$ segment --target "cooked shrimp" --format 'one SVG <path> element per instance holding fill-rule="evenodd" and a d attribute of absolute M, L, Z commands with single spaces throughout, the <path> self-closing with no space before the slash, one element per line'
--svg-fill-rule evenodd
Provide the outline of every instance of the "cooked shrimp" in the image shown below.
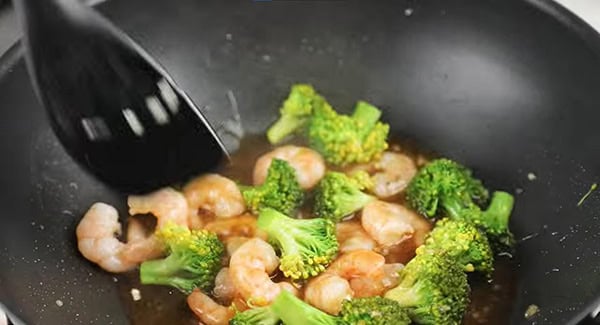
<path fill-rule="evenodd" d="M 383 273 L 383 267 L 385 263 L 385 259 L 381 254 L 366 250 L 358 250 L 343 254 L 339 257 L 327 268 L 326 272 L 338 275 L 346 279 L 350 279 L 360 277 L 368 277 L 375 278 L 380 277 Z"/>
<path fill-rule="evenodd" d="M 215 219 L 214 221 L 207 223 L 204 227 L 204 229 L 211 231 L 217 234 L 221 240 L 226 241 L 232 237 L 259 237 L 263 236 L 259 231 L 258 233 L 256 224 L 257 218 L 250 214 L 244 214 L 238 217 L 223 219 Z"/>
<path fill-rule="evenodd" d="M 136 246 L 132 248 L 126 244 L 118 240 L 115 236 L 121 233 L 121 225 L 118 220 L 118 211 L 113 207 L 104 203 L 95 203 L 89 209 L 79 223 L 76 230 L 76 234 L 78 241 L 78 249 L 85 258 L 97 264 L 104 269 L 110 272 L 125 272 L 135 267 L 140 262 L 152 257 L 153 247 L 148 248 Z M 141 241 L 134 241 L 134 245 L 139 242 Z"/>
<path fill-rule="evenodd" d="M 143 224 L 139 219 L 133 217 L 129 217 L 127 221 L 128 222 L 127 227 L 127 233 L 126 237 L 128 242 L 140 241 L 146 239 L 148 236 L 147 231 Z"/>
<path fill-rule="evenodd" d="M 392 263 L 388 264 L 385 264 L 383 268 L 384 276 L 382 280 L 382 282 L 383 286 L 387 289 L 397 286 L 397 285 L 399 281 L 399 274 L 398 272 L 404 268 L 404 264 L 398 263 Z"/>
<path fill-rule="evenodd" d="M 232 308 L 220 305 L 199 290 L 196 290 L 187 297 L 187 302 L 189 307 L 202 322 L 207 325 L 227 325 L 229 321 L 235 314 L 235 310 Z"/>
<path fill-rule="evenodd" d="M 369 297 L 381 295 L 387 290 L 398 285 L 399 276 L 398 271 L 402 269 L 405 265 L 398 263 L 393 263 L 391 264 L 384 264 L 381 273 L 370 276 L 361 276 L 350 280 L 350 285 L 355 294 L 354 297 Z"/>
<path fill-rule="evenodd" d="M 320 154 L 313 150 L 305 147 L 287 145 L 275 149 L 259 157 L 255 164 L 253 176 L 253 181 L 255 185 L 261 184 L 265 181 L 271 162 L 274 158 L 285 160 L 295 169 L 299 184 L 304 189 L 308 189 L 314 187 L 324 175 L 326 167 L 323 159 Z"/>
<path fill-rule="evenodd" d="M 120 255 L 135 263 L 141 263 L 147 260 L 159 258 L 164 252 L 165 247 L 158 238 L 152 234 L 147 234 L 147 231 L 139 220 L 134 218 L 129 218 L 127 228 L 127 243 L 120 252 Z"/>
<path fill-rule="evenodd" d="M 334 315 L 338 314 L 341 309 L 342 303 L 345 299 L 349 299 L 353 297 L 366 297 L 380 295 L 385 290 L 385 286 L 381 283 L 384 277 L 384 265 L 385 261 L 384 257 L 374 252 L 367 250 L 356 250 L 342 255 L 335 260 L 327 269 L 324 273 L 311 280 L 306 286 L 305 291 L 305 300 L 315 307 Z"/>
<path fill-rule="evenodd" d="M 381 201 L 373 201 L 366 205 L 362 210 L 361 221 L 362 226 L 367 233 L 379 244 L 383 246 L 389 246 L 398 244 L 412 237 L 414 232 L 414 229 L 410 222 L 412 219 L 412 211 L 400 205 Z"/>
<path fill-rule="evenodd" d="M 306 302 L 319 309 L 333 315 L 337 315 L 341 311 L 341 307 L 344 300 L 351 299 L 354 295 L 354 293 L 350 286 L 349 281 L 337 275 L 325 272 L 309 281 L 305 288 L 304 294 L 304 298 Z"/>
<path fill-rule="evenodd" d="M 183 189 L 184 195 L 188 202 L 191 216 L 197 214 L 200 209 L 209 211 L 219 218 L 229 218 L 242 214 L 246 209 L 243 197 L 236 183 L 227 178 L 217 174 L 208 174 L 194 179 L 187 184 Z"/>
<path fill-rule="evenodd" d="M 214 297 L 220 301 L 220 302 L 228 304 L 232 302 L 236 295 L 237 291 L 230 276 L 228 267 L 225 267 L 220 270 L 215 279 L 215 283 L 213 291 Z"/>
<path fill-rule="evenodd" d="M 187 227 L 188 225 L 188 204 L 183 194 L 169 187 L 167 187 L 145 195 L 131 195 L 128 197 L 129 215 L 152 213 L 157 219 L 157 228 L 160 228 L 170 222 Z"/>
<path fill-rule="evenodd" d="M 380 159 L 375 165 L 379 171 L 373 175 L 374 184 L 373 193 L 377 196 L 383 198 L 390 197 L 403 191 L 407 186 L 416 173 L 417 169 L 413 160 L 409 157 L 403 154 L 394 152 L 385 152 Z"/>
<path fill-rule="evenodd" d="M 240 247 L 246 242 L 252 238 L 247 237 L 237 236 L 232 236 L 227 239 L 225 243 L 226 245 L 227 256 L 232 256 L 236 250 Z"/>
<path fill-rule="evenodd" d="M 296 294 L 296 289 L 290 283 L 284 282 L 276 283 L 271 280 L 270 275 L 279 266 L 279 260 L 273 248 L 266 242 L 258 238 L 253 238 L 245 243 L 235 251 L 230 261 L 230 274 L 233 283 L 242 297 L 253 305 L 260 306 L 268 305 L 280 292 L 282 289 L 290 291 Z"/>
<path fill-rule="evenodd" d="M 354 293 L 354 297 L 358 298 L 365 297 L 371 297 L 380 295 L 385 292 L 386 288 L 383 284 L 382 277 L 378 277 L 374 278 L 361 276 L 361 277 L 354 278 L 349 280 L 350 286 Z"/>
<path fill-rule="evenodd" d="M 413 227 L 414 231 L 412 237 L 395 245 L 392 245 L 388 247 L 382 247 L 380 253 L 386 257 L 387 263 L 406 263 L 415 256 L 415 252 L 416 248 L 423 244 L 428 233 L 431 231 L 432 225 L 428 220 L 415 212 L 407 209 L 408 213 L 404 214 L 405 220 Z"/>
<path fill-rule="evenodd" d="M 417 172 L 417 168 L 415 163 L 409 156 L 397 152 L 387 151 L 382 154 L 380 159 L 372 163 L 353 166 L 349 171 L 353 171 L 362 170 L 367 172 L 372 175 L 374 185 L 372 191 L 378 198 L 388 198 L 400 193 L 406 188 L 411 180 Z"/>
<path fill-rule="evenodd" d="M 360 223 L 355 220 L 339 222 L 336 226 L 336 235 L 339 245 L 339 250 L 341 253 L 345 253 L 357 250 L 373 250 L 376 245 L 375 241 L 367 234 Z"/>

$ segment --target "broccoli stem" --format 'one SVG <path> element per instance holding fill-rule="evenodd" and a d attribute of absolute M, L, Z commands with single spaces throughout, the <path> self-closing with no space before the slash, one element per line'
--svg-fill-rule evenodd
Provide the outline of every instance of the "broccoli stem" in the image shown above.
<path fill-rule="evenodd" d="M 409 307 L 414 306 L 420 304 L 420 285 L 417 278 L 416 274 L 409 273 L 404 275 L 399 285 L 385 293 L 384 297 L 390 299 L 397 301 L 402 307 Z"/>
<path fill-rule="evenodd" d="M 338 318 L 330 315 L 304 302 L 286 290 L 283 290 L 275 299 L 271 305 L 276 314 L 280 317 L 283 323 L 287 325 L 304 325 L 308 324 L 331 325 L 338 324 Z"/>
<path fill-rule="evenodd" d="M 450 218 L 457 220 L 465 220 L 464 216 L 465 212 L 464 199 L 459 198 L 457 195 L 447 195 L 443 200 L 443 206 L 446 212 Z M 435 212 L 433 208 L 432 211 L 427 212 L 428 215 L 434 215 Z"/>
<path fill-rule="evenodd" d="M 384 297 L 398 302 L 401 307 L 411 307 L 419 305 L 420 301 L 416 291 L 414 287 L 408 288 L 400 287 L 396 287 L 387 292 Z"/>
<path fill-rule="evenodd" d="M 489 224 L 494 225 L 497 230 L 508 229 L 509 220 L 514 204 L 514 198 L 511 194 L 501 191 L 497 191 L 493 193 L 492 198 L 490 204 L 487 209 L 483 213 L 483 220 L 490 220 Z"/>
<path fill-rule="evenodd" d="M 147 284 L 170 285 L 179 288 L 186 285 L 190 280 L 178 277 L 182 272 L 181 263 L 178 258 L 173 255 L 170 255 L 163 260 L 157 260 L 147 261 L 141 264 L 140 271 L 140 280 L 142 284 Z"/>
<path fill-rule="evenodd" d="M 377 108 L 364 101 L 358 101 L 355 107 L 355 109 L 352 115 L 352 118 L 362 123 L 361 127 L 364 127 L 364 133 L 368 133 L 379 120 L 381 116 L 381 111 Z"/>
<path fill-rule="evenodd" d="M 270 127 L 267 132 L 267 138 L 271 144 L 276 144 L 280 142 L 290 135 L 294 133 L 303 127 L 306 123 L 308 119 L 301 119 L 294 116 L 284 115 Z"/>
<path fill-rule="evenodd" d="M 286 253 L 291 254 L 296 253 L 298 245 L 293 235 L 298 231 L 293 227 L 288 227 L 289 223 L 295 221 L 286 219 L 290 219 L 286 216 L 284 219 L 283 215 L 275 210 L 269 209 L 264 209 L 261 213 L 257 221 L 258 228 L 263 229 L 268 229 L 269 235 L 275 237 L 282 249 L 286 251 Z"/>
<path fill-rule="evenodd" d="M 343 214 L 339 216 L 334 216 L 335 222 L 339 222 L 342 218 L 354 212 L 359 210 L 369 203 L 376 200 L 373 196 L 369 195 L 358 190 L 348 195 L 340 195 L 338 204 Z"/>

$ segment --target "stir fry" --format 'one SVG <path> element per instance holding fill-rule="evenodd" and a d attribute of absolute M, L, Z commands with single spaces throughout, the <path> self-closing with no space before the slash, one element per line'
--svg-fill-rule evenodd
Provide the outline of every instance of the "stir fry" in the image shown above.
<path fill-rule="evenodd" d="M 501 191 L 491 193 L 465 166 L 445 158 L 417 162 L 400 148 L 388 143 L 389 126 L 380 120 L 382 112 L 371 104 L 359 100 L 352 115 L 339 114 L 311 85 L 293 85 L 280 110 L 280 117 L 265 134 L 273 147 L 255 160 L 251 185 L 217 174 L 201 175 L 179 189 L 167 187 L 145 195 L 129 196 L 126 235 L 121 239 L 122 226 L 116 209 L 102 202 L 94 203 L 81 220 L 76 231 L 79 250 L 84 257 L 109 272 L 118 273 L 138 270 L 141 284 L 171 286 L 187 296 L 188 306 L 201 323 L 209 325 L 333 324 L 346 325 L 460 324 L 469 304 L 471 273 L 490 280 L 496 254 L 512 250 L 514 241 L 508 225 L 514 202 L 512 195 Z M 155 216 L 157 226 L 149 228 L 137 216 L 148 214 Z M 294 145 L 289 141 L 304 141 L 308 146 Z"/>

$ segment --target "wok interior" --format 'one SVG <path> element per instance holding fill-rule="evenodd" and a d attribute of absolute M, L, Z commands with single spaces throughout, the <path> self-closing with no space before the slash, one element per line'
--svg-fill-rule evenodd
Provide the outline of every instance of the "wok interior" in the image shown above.
<path fill-rule="evenodd" d="M 522 314 L 530 303 L 540 306 L 539 321 L 546 323 L 564 323 L 592 301 L 600 290 L 597 236 L 600 231 L 600 200 L 593 196 L 578 208 L 575 204 L 600 175 L 596 164 L 600 156 L 595 147 L 600 135 L 596 127 L 600 97 L 600 46 L 597 38 L 577 21 L 550 5 L 543 8 L 555 17 L 524 1 L 483 1 L 443 0 L 347 3 L 333 2 L 240 2 L 224 4 L 182 0 L 175 6 L 164 1 L 136 1 L 103 3 L 101 10 L 147 49 L 166 67 L 200 107 L 217 102 L 229 93 L 234 95 L 246 134 L 262 132 L 276 117 L 275 111 L 292 82 L 311 82 L 335 107 L 347 112 L 357 98 L 364 98 L 381 107 L 396 136 L 414 139 L 422 146 L 471 166 L 489 187 L 518 192 L 511 226 L 517 238 L 530 238 L 519 243 L 517 257 L 517 293 L 511 318 L 512 323 L 527 323 Z M 10 54 L 3 59 L 9 67 L 0 69 L 0 91 L 3 107 L 0 128 L 6 133 L 0 140 L 4 155 L 2 171 L 4 211 L 0 233 L 0 301 L 27 323 L 124 323 L 128 321 L 125 299 L 111 275 L 86 262 L 76 252 L 73 230 L 83 212 L 96 200 L 116 205 L 124 215 L 124 197 L 99 184 L 72 162 L 54 138 L 33 95 L 22 61 L 10 62 Z M 219 129 L 232 111 L 208 105 L 206 115 Z"/>

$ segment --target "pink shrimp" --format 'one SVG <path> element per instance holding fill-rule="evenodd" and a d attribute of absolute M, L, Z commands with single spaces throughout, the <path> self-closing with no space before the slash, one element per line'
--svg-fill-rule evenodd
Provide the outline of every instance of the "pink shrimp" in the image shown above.
<path fill-rule="evenodd" d="M 198 318 L 206 325 L 225 325 L 229 324 L 229 320 L 235 315 L 235 310 L 232 308 L 218 304 L 208 296 L 199 290 L 196 290 L 187 297 L 187 303 L 189 307 Z"/>
<path fill-rule="evenodd" d="M 233 254 L 230 260 L 230 274 L 233 283 L 242 297 L 247 301 L 250 301 L 252 305 L 259 306 L 267 305 L 279 294 L 281 290 L 287 290 L 296 294 L 297 292 L 296 288 L 288 282 L 282 282 L 276 283 L 271 280 L 270 274 L 275 271 L 279 264 L 279 260 L 274 250 L 268 243 L 261 239 L 257 238 L 253 238 L 241 245 Z"/>
<path fill-rule="evenodd" d="M 257 160 L 254 168 L 253 181 L 255 185 L 262 184 L 266 178 L 271 162 L 274 158 L 285 160 L 295 169 L 300 186 L 305 189 L 309 189 L 315 186 L 324 175 L 326 167 L 323 159 L 320 154 L 313 150 L 305 147 L 288 145 L 277 148 L 272 151 L 265 154 Z"/>

